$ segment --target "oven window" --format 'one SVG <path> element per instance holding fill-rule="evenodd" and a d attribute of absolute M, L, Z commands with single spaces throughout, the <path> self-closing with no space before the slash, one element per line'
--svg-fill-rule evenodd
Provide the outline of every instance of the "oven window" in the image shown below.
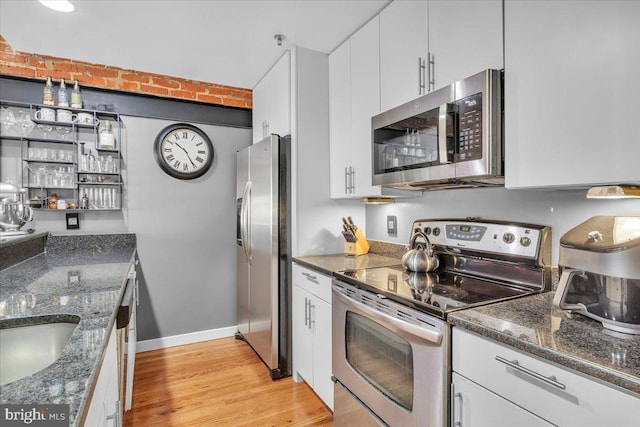
<path fill-rule="evenodd" d="M 413 357 L 410 343 L 383 326 L 361 315 L 351 312 L 346 312 L 346 357 L 349 364 L 375 388 L 401 406 L 410 411 L 412 410 L 414 384 L 413 383 Z"/>

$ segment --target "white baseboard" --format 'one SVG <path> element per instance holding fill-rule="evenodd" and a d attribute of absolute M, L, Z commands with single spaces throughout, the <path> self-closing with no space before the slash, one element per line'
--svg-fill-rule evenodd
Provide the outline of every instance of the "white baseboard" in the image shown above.
<path fill-rule="evenodd" d="M 237 330 L 236 326 L 207 330 L 184 334 L 142 341 L 138 341 L 136 347 L 136 353 L 139 353 L 176 346 L 195 343 L 209 340 L 229 337 L 234 336 Z"/>

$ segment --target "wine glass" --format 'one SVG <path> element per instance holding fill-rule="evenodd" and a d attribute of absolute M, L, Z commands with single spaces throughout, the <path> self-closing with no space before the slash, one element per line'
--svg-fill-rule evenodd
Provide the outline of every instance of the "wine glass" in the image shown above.
<path fill-rule="evenodd" d="M 51 131 L 53 128 L 52 126 L 47 124 L 42 124 L 40 123 L 36 126 L 41 130 L 44 139 L 47 139 L 47 133 Z"/>
<path fill-rule="evenodd" d="M 18 114 L 17 122 L 21 125 L 22 129 L 22 136 L 25 137 L 30 134 L 33 129 L 35 124 L 30 118 L 29 112 L 22 110 Z"/>
<path fill-rule="evenodd" d="M 3 134 L 9 135 L 11 129 L 16 122 L 15 116 L 12 110 L 9 108 L 2 106 L 0 109 L 0 122 L 2 125 L 3 130 L 1 133 L 5 133 Z"/>
<path fill-rule="evenodd" d="M 56 126 L 56 131 L 61 134 L 61 138 L 62 140 L 66 140 L 66 136 L 71 132 L 71 128 L 70 127 L 58 126 L 57 128 Z"/>

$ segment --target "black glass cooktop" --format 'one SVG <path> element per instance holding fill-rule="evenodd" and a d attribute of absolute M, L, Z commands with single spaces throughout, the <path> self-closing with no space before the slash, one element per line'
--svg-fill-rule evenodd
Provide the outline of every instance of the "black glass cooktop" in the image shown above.
<path fill-rule="evenodd" d="M 537 292 L 528 288 L 513 285 L 445 271 L 439 271 L 428 273 L 409 272 L 403 265 L 396 266 L 351 270 L 337 273 L 338 279 L 383 295 L 398 302 L 441 317 L 445 319 L 447 313 L 464 308 L 481 305 L 530 294 Z"/>

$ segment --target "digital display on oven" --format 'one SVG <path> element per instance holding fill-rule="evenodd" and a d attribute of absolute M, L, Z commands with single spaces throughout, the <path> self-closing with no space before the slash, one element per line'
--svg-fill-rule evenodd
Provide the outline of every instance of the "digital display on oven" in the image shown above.
<path fill-rule="evenodd" d="M 456 240 L 475 241 L 481 241 L 488 227 L 483 226 L 467 224 L 446 224 L 446 234 L 447 238 Z"/>

